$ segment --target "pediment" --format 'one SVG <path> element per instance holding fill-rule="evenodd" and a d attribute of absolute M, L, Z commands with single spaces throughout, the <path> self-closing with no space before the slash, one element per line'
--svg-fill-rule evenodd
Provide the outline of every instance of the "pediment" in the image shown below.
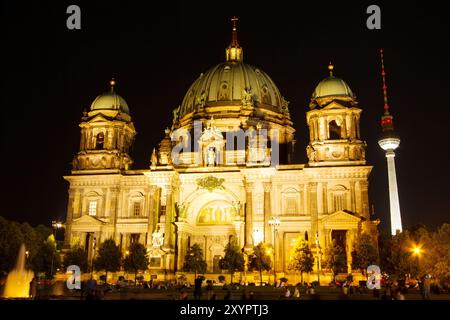
<path fill-rule="evenodd" d="M 347 109 L 347 107 L 341 104 L 335 100 L 333 100 L 333 101 L 329 103 L 329 104 L 322 108 L 322 110 L 337 109 Z"/>
<path fill-rule="evenodd" d="M 360 218 L 353 215 L 344 211 L 341 210 L 326 216 L 322 218 L 322 222 L 327 229 L 350 229 L 357 228 L 359 223 L 361 220 Z"/>
<path fill-rule="evenodd" d="M 110 121 L 102 114 L 100 113 L 96 115 L 91 119 L 89 121 L 90 123 L 95 122 L 101 122 Z"/>
<path fill-rule="evenodd" d="M 204 142 L 207 141 L 223 141 L 223 136 L 221 132 L 221 131 L 214 127 L 215 128 L 211 128 L 205 129 L 200 138 L 200 141 Z"/>
<path fill-rule="evenodd" d="M 105 225 L 105 222 L 102 221 L 97 218 L 94 217 L 89 215 L 84 215 L 81 217 L 73 220 L 72 225 L 73 226 L 87 226 L 91 227 L 96 226 L 101 226 Z"/>

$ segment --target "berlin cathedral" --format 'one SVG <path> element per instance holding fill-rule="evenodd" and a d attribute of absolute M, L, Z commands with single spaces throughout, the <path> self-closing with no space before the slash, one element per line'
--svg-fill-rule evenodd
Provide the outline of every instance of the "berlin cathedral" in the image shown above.
<path fill-rule="evenodd" d="M 132 242 L 140 242 L 148 249 L 150 264 L 146 274 L 157 278 L 167 274 L 172 277 L 181 272 L 188 248 L 194 244 L 201 246 L 207 265 L 207 273 L 220 274 L 219 260 L 224 256 L 224 248 L 232 239 L 245 252 L 250 252 L 255 245 L 262 242 L 274 249 L 274 266 L 278 275 L 288 275 L 290 255 L 298 238 L 308 241 L 316 258 L 334 242 L 342 246 L 347 257 L 347 273 L 351 272 L 351 251 L 360 234 L 367 233 L 376 244 L 378 220 L 371 220 L 368 195 L 368 180 L 372 167 L 365 162 L 366 143 L 360 135 L 360 118 L 362 110 L 348 84 L 333 74 L 333 65 L 328 66 L 328 76 L 317 84 L 306 109 L 306 121 L 309 128 L 308 164 L 294 162 L 295 129 L 289 111 L 289 102 L 284 98 L 274 82 L 263 70 L 244 62 L 244 52 L 237 39 L 236 19 L 233 19 L 231 43 L 225 50 L 225 60 L 199 75 L 187 91 L 178 108 L 173 111 L 173 121 L 161 135 L 162 140 L 156 148 L 149 148 L 149 163 L 147 168 L 135 170 L 130 152 L 136 133 L 130 108 L 125 99 L 116 92 L 114 79 L 109 90 L 97 97 L 83 114 L 80 125 L 81 133 L 79 152 L 74 156 L 72 173 L 64 177 L 69 184 L 65 240 L 65 248 L 78 244 L 85 247 L 91 260 L 102 241 L 113 238 L 124 254 Z M 315 262 L 314 273 L 321 267 Z"/>

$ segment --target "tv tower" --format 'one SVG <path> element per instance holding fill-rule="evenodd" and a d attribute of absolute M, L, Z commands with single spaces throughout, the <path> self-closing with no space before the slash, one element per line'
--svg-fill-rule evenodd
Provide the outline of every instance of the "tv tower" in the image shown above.
<path fill-rule="evenodd" d="M 381 72 L 383 83 L 384 107 L 384 113 L 381 119 L 382 133 L 380 138 L 378 141 L 379 146 L 384 150 L 387 161 L 390 207 L 391 229 L 391 234 L 394 235 L 398 232 L 402 232 L 402 226 L 400 208 L 398 193 L 395 164 L 395 150 L 400 146 L 400 139 L 398 134 L 394 131 L 393 118 L 389 111 L 389 106 L 387 100 L 387 88 L 385 76 L 383 49 L 380 49 L 381 65 Z"/>

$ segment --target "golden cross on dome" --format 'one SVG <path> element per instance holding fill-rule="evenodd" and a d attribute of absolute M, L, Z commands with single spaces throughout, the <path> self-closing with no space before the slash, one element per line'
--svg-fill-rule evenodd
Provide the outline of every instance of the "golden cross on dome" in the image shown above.
<path fill-rule="evenodd" d="M 231 20 L 233 24 L 233 28 L 235 31 L 236 27 L 236 24 L 239 19 L 235 16 L 234 15 L 231 19 Z"/>

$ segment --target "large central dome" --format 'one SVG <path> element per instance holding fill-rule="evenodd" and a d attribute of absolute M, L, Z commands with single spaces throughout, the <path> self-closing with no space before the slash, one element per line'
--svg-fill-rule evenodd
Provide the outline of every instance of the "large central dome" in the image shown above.
<path fill-rule="evenodd" d="M 275 84 L 269 76 L 259 68 L 243 62 L 243 50 L 237 42 L 237 31 L 234 19 L 231 42 L 225 51 L 225 61 L 211 68 L 199 76 L 189 88 L 180 105 L 174 112 L 174 123 L 175 127 L 191 126 L 192 120 L 201 119 L 206 120 L 212 117 L 219 120 L 216 124 L 220 126 L 240 126 L 247 127 L 258 122 L 266 123 L 266 127 L 274 127 L 270 124 L 286 127 L 290 134 L 295 131 L 291 126 L 288 103 L 283 97 Z"/>
<path fill-rule="evenodd" d="M 251 103 L 256 107 L 267 109 L 281 113 L 283 104 L 283 99 L 277 87 L 270 77 L 263 71 L 253 66 L 246 64 L 241 61 L 226 61 L 211 68 L 203 74 L 192 84 L 184 98 L 181 107 L 180 118 L 195 111 L 198 105 L 202 105 L 206 107 L 221 107 L 225 105 L 236 106 L 241 106 L 244 102 Z"/>

